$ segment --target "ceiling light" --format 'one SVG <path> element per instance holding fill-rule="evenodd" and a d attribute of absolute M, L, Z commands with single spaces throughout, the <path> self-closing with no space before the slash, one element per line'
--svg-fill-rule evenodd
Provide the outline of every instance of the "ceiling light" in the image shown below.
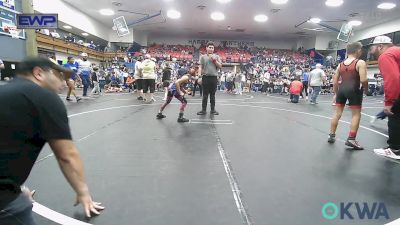
<path fill-rule="evenodd" d="M 231 1 L 232 0 L 216 0 L 220 3 L 227 3 Z"/>
<path fill-rule="evenodd" d="M 347 23 L 353 26 L 359 26 L 363 23 L 362 22 L 357 20 L 352 20 L 354 21 L 349 21 L 351 22 Z"/>
<path fill-rule="evenodd" d="M 287 0 L 271 0 L 272 3 L 277 4 L 285 4 L 289 1 Z"/>
<path fill-rule="evenodd" d="M 337 7 L 343 4 L 343 0 L 327 0 L 325 4 L 330 7 Z"/>
<path fill-rule="evenodd" d="M 114 15 L 114 11 L 110 9 L 103 9 L 99 10 L 100 14 L 107 16 L 109 16 Z"/>
<path fill-rule="evenodd" d="M 89 34 L 87 33 L 80 33 L 84 36 L 89 36 Z"/>
<path fill-rule="evenodd" d="M 72 29 L 72 27 L 68 25 L 64 25 L 63 28 L 68 29 Z"/>
<path fill-rule="evenodd" d="M 268 18 L 267 16 L 263 14 L 258 14 L 260 15 L 256 15 L 254 18 L 255 21 L 258 22 L 265 22 L 269 19 Z"/>
<path fill-rule="evenodd" d="M 310 22 L 315 23 L 317 24 L 321 22 L 321 19 L 317 18 L 312 18 L 311 17 Z"/>
<path fill-rule="evenodd" d="M 377 6 L 379 9 L 392 9 L 396 7 L 396 4 L 392 3 L 382 3 Z"/>
<path fill-rule="evenodd" d="M 179 19 L 181 17 L 181 13 L 178 11 L 174 10 L 170 10 L 167 12 L 167 16 L 172 19 Z"/>
<path fill-rule="evenodd" d="M 219 12 L 214 12 L 211 14 L 211 18 L 216 21 L 220 21 L 225 19 L 225 17 L 223 13 Z"/>

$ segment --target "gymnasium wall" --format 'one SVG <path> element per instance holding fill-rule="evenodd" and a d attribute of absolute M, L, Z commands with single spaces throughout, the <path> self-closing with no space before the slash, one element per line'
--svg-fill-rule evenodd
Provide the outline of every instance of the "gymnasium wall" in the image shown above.
<path fill-rule="evenodd" d="M 400 31 L 400 17 L 399 19 L 373 26 L 369 28 L 357 31 L 354 31 L 354 35 L 351 39 L 351 41 L 358 41 L 377 36 L 398 31 Z"/>
<path fill-rule="evenodd" d="M 297 41 L 297 45 L 296 47 L 297 49 L 301 47 L 302 47 L 306 50 L 307 50 L 315 48 L 316 38 L 317 37 L 309 37 L 307 38 L 302 38 Z"/>
<path fill-rule="evenodd" d="M 337 40 L 337 37 L 338 33 L 334 32 L 330 33 L 323 33 L 316 36 L 315 49 L 318 50 L 328 50 L 329 42 L 334 41 L 340 42 L 339 43 L 339 45 L 337 49 L 342 49 L 346 48 L 346 43 L 342 41 Z"/>

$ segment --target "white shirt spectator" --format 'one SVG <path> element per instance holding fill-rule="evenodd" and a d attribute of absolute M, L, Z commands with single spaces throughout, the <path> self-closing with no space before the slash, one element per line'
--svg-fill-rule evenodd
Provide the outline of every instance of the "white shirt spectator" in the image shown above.
<path fill-rule="evenodd" d="M 310 72 L 310 76 L 309 80 L 310 84 L 311 87 L 316 86 L 321 86 L 323 85 L 323 81 L 326 76 L 324 71 L 318 67 Z"/>
<path fill-rule="evenodd" d="M 134 80 L 135 79 L 141 79 L 139 70 L 141 69 L 141 63 L 140 61 L 136 61 L 135 66 Z"/>
<path fill-rule="evenodd" d="M 149 59 L 147 59 L 142 62 L 141 67 L 143 69 L 142 74 L 143 72 L 143 79 L 156 79 L 156 75 L 157 77 L 155 70 L 156 70 L 156 66 L 155 62 Z"/>
<path fill-rule="evenodd" d="M 78 75 L 90 76 L 92 71 L 92 66 L 91 62 L 87 60 L 88 61 L 79 60 L 78 63 L 79 66 L 78 71 Z"/>

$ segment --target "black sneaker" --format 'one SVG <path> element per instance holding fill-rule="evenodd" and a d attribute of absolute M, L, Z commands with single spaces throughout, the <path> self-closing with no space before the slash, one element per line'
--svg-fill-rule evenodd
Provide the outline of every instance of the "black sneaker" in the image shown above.
<path fill-rule="evenodd" d="M 143 100 L 143 97 L 140 96 L 136 99 L 139 100 Z"/>
<path fill-rule="evenodd" d="M 206 111 L 202 110 L 203 111 L 200 111 L 196 114 L 199 115 L 206 115 Z"/>
<path fill-rule="evenodd" d="M 76 100 L 78 102 L 82 100 L 80 97 L 77 97 Z"/>
<path fill-rule="evenodd" d="M 167 117 L 161 113 L 158 113 L 156 117 L 158 119 L 162 119 Z"/>
<path fill-rule="evenodd" d="M 217 111 L 213 110 L 209 113 L 211 113 L 211 115 L 219 115 L 219 113 Z"/>
<path fill-rule="evenodd" d="M 346 140 L 345 145 L 351 147 L 355 150 L 364 150 L 364 148 L 355 140 L 351 139 L 347 139 L 347 142 Z"/>
<path fill-rule="evenodd" d="M 181 117 L 183 118 L 179 118 L 178 117 L 177 122 L 182 123 L 189 122 L 189 120 L 185 118 Z"/>
<path fill-rule="evenodd" d="M 329 134 L 328 143 L 332 143 L 331 144 L 335 143 L 336 139 L 335 140 L 335 135 L 333 134 Z"/>
<path fill-rule="evenodd" d="M 73 101 L 69 98 L 71 97 L 66 97 L 67 102 L 68 101 Z"/>

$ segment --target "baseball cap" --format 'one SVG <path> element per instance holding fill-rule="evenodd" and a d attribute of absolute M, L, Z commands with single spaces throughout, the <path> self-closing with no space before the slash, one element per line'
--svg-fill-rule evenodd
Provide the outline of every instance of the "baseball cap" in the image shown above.
<path fill-rule="evenodd" d="M 18 73 L 23 73 L 32 72 L 32 70 L 36 67 L 53 69 L 62 73 L 65 77 L 69 77 L 73 71 L 67 68 L 60 66 L 55 60 L 50 58 L 32 57 L 28 57 L 18 64 L 16 71 Z"/>
<path fill-rule="evenodd" d="M 84 52 L 82 54 L 81 52 L 81 57 L 88 57 L 88 54 Z"/>
<path fill-rule="evenodd" d="M 322 66 L 319 62 L 317 65 L 316 63 L 316 68 L 322 68 Z"/>
<path fill-rule="evenodd" d="M 390 38 L 386 36 L 379 36 L 375 37 L 371 43 L 369 45 L 387 44 L 392 44 L 392 42 L 391 38 Z"/>

